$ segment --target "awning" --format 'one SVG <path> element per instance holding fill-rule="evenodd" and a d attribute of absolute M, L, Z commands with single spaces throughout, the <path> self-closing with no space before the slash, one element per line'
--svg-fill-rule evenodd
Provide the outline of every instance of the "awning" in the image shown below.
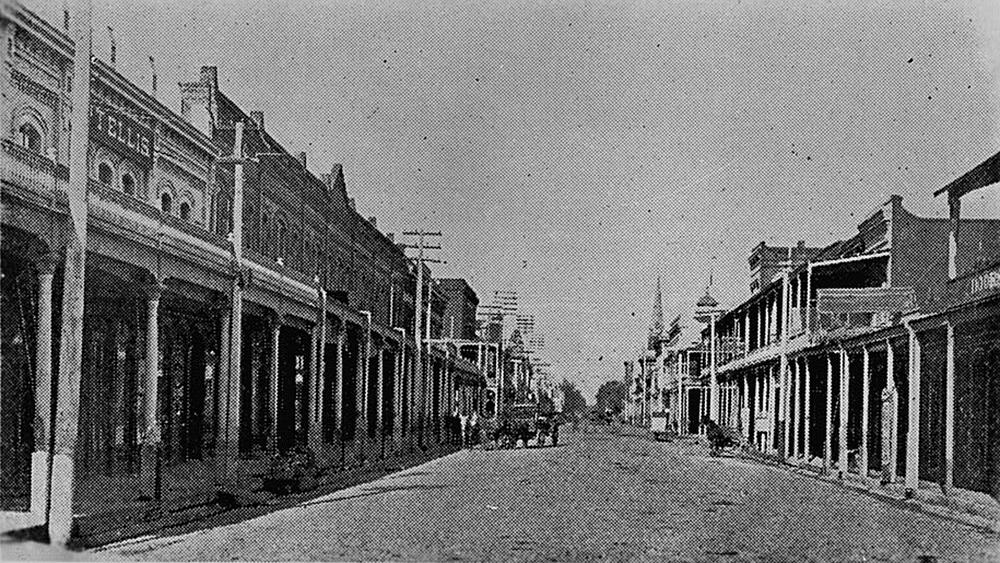
<path fill-rule="evenodd" d="M 934 193 L 935 197 L 947 191 L 951 197 L 961 197 L 970 192 L 996 183 L 1000 182 L 1000 151 L 981 163 L 960 177 Z"/>

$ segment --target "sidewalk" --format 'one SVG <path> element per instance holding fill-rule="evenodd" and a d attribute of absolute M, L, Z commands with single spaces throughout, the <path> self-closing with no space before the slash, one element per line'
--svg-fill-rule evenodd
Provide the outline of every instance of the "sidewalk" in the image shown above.
<path fill-rule="evenodd" d="M 848 488 L 897 506 L 956 521 L 991 532 L 1000 533 L 1000 502 L 986 494 L 954 487 L 946 496 L 937 483 L 920 481 L 918 490 L 908 497 L 905 487 L 898 476 L 894 483 L 882 484 L 880 477 L 864 476 L 848 471 L 841 477 L 835 466 L 824 475 L 821 458 L 795 461 L 783 460 L 774 455 L 747 449 L 736 453 L 738 457 L 771 465 L 794 473 Z"/>

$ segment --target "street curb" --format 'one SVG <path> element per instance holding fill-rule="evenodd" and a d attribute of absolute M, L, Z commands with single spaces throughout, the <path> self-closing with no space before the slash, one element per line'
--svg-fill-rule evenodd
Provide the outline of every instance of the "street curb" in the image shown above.
<path fill-rule="evenodd" d="M 989 534 L 1000 534 L 1000 511 L 994 508 L 922 490 L 915 491 L 912 496 L 900 495 L 886 488 L 875 480 L 850 473 L 842 477 L 835 470 L 825 475 L 821 468 L 810 464 L 798 464 L 785 461 L 773 455 L 750 451 L 737 451 L 733 458 L 757 463 L 784 470 L 791 474 L 798 475 L 860 493 L 895 507 L 959 523 Z"/>

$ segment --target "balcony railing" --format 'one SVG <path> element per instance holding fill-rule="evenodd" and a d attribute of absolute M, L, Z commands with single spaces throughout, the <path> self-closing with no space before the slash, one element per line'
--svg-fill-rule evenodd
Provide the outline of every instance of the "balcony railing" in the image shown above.
<path fill-rule="evenodd" d="M 68 179 L 68 170 L 66 166 L 54 162 L 45 156 L 27 149 L 8 139 L 2 139 L 2 146 L 3 154 L 2 179 L 12 184 L 36 191 L 65 190 L 65 183 Z"/>

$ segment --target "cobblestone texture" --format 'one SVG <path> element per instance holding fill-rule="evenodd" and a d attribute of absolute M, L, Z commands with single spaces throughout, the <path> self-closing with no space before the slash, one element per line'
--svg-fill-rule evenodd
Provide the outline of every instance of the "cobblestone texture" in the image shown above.
<path fill-rule="evenodd" d="M 1000 537 L 957 522 L 908 510 L 838 486 L 745 459 L 708 457 L 706 446 L 688 441 L 657 443 L 640 434 L 601 429 L 588 433 L 565 432 L 560 447 L 499 451 L 466 450 L 392 475 L 248 521 L 182 535 L 159 537 L 112 547 L 103 555 L 145 560 L 243 560 L 614 561 L 678 560 L 694 561 L 1000 561 Z"/>

